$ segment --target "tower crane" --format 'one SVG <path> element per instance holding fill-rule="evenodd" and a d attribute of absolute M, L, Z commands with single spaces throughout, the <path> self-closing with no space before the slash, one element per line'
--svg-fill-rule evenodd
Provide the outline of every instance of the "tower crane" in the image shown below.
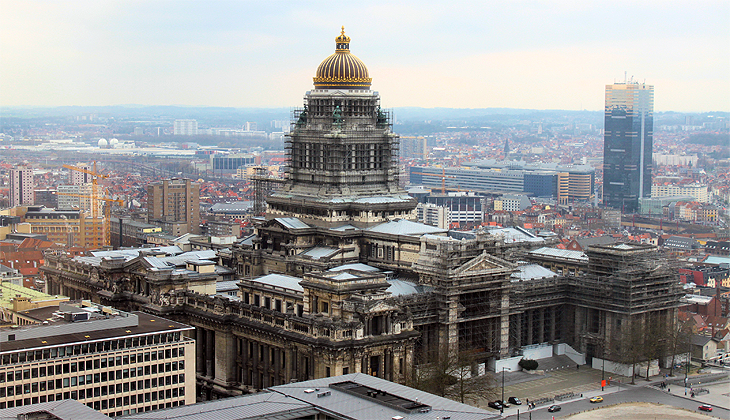
<path fill-rule="evenodd" d="M 98 219 L 99 202 L 105 202 L 103 218 L 104 241 L 104 245 L 110 245 L 110 227 L 111 205 L 114 201 L 121 205 L 124 204 L 123 200 L 100 197 L 99 190 L 98 180 L 108 178 L 109 176 L 97 172 L 96 161 L 93 161 L 93 170 L 92 170 L 64 164 L 63 167 L 70 170 L 87 174 L 92 176 L 92 192 L 91 196 L 74 194 L 58 193 L 62 195 L 72 196 L 91 199 L 91 215 L 94 220 Z"/>
<path fill-rule="evenodd" d="M 445 179 L 448 178 L 457 178 L 454 176 L 450 176 L 445 174 L 445 168 L 442 168 L 442 174 L 440 175 L 432 173 L 414 172 L 412 173 L 414 174 L 427 175 L 429 176 L 440 177 L 442 182 L 441 181 L 442 187 L 441 185 L 442 194 L 446 195 L 445 183 Z"/>
<path fill-rule="evenodd" d="M 110 229 L 111 207 L 112 203 L 116 203 L 120 205 L 124 205 L 124 201 L 120 199 L 116 199 L 101 197 L 96 197 L 96 201 L 102 201 L 105 203 L 104 208 L 103 222 L 104 238 L 104 245 L 110 245 Z M 89 195 L 74 194 L 68 193 L 56 193 L 59 195 L 69 196 L 73 197 L 84 198 L 92 199 L 93 204 L 93 196 Z"/>
<path fill-rule="evenodd" d="M 93 163 L 93 172 L 86 169 L 64 164 L 63 167 L 67 169 L 87 174 L 93 176 L 92 181 L 92 196 L 91 194 L 92 205 L 91 210 L 92 218 L 98 218 L 98 202 L 99 198 L 98 193 L 98 179 L 104 179 L 109 177 L 107 175 L 101 174 L 96 172 L 96 160 Z"/>

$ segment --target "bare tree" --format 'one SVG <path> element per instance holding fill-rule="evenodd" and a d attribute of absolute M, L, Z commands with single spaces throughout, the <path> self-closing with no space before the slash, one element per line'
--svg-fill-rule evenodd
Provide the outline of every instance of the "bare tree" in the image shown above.
<path fill-rule="evenodd" d="M 669 376 L 674 376 L 673 372 L 676 362 L 675 358 L 678 353 L 688 348 L 688 346 L 692 333 L 690 323 L 687 321 L 681 321 L 678 319 L 674 319 L 672 323 L 669 325 L 667 337 L 668 341 L 667 345 L 667 349 L 671 356 L 671 363 Z"/>
<path fill-rule="evenodd" d="M 492 374 L 488 373 L 479 376 L 477 364 L 478 359 L 476 353 L 472 351 L 462 351 L 454 354 L 444 351 L 440 355 L 431 357 L 427 362 L 418 366 L 416 372 L 412 377 L 411 386 L 421 390 L 464 403 L 469 402 L 473 403 L 481 399 L 490 399 L 498 397 L 496 382 Z"/>

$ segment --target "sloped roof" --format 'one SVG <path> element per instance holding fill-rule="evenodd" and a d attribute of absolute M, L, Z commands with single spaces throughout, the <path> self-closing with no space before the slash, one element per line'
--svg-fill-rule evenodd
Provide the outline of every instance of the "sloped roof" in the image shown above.
<path fill-rule="evenodd" d="M 511 279 L 514 281 L 523 281 L 539 279 L 544 278 L 549 278 L 556 277 L 559 275 L 552 271 L 537 264 L 530 264 L 528 265 L 522 265 L 518 267 L 518 270 L 511 274 Z"/>
<path fill-rule="evenodd" d="M 314 247 L 297 254 L 301 256 L 309 257 L 313 259 L 319 259 L 331 257 L 339 253 L 340 249 L 339 248 L 323 247 Z"/>
<path fill-rule="evenodd" d="M 264 284 L 277 287 L 280 287 L 296 291 L 303 292 L 304 290 L 302 286 L 299 283 L 302 279 L 295 277 L 279 274 L 269 274 L 255 279 L 251 279 L 250 281 Z"/>
<path fill-rule="evenodd" d="M 441 229 L 436 227 L 401 219 L 390 221 L 368 228 L 367 231 L 397 235 L 414 236 L 418 236 L 426 234 L 442 233 L 446 233 L 447 229 Z"/>
<path fill-rule="evenodd" d="M 286 218 L 275 218 L 274 220 L 281 224 L 287 228 L 292 229 L 305 229 L 311 227 L 297 218 L 291 217 Z"/>
<path fill-rule="evenodd" d="M 586 262 L 589 260 L 585 253 L 581 251 L 577 251 L 545 247 L 542 247 L 535 250 L 528 252 L 532 255 L 537 255 L 548 256 L 566 259 L 578 260 Z"/>

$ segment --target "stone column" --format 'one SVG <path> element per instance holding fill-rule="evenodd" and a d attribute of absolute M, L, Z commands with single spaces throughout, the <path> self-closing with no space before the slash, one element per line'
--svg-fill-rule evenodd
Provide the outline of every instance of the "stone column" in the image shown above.
<path fill-rule="evenodd" d="M 215 363 L 215 334 L 213 330 L 206 330 L 206 347 L 205 351 L 206 375 L 211 379 L 215 377 L 215 373 L 214 369 Z"/>
<path fill-rule="evenodd" d="M 274 386 L 279 384 L 281 375 L 281 349 L 277 347 L 277 348 L 272 349 L 274 350 L 274 373 L 275 383 L 272 383 L 271 386 Z"/>
<path fill-rule="evenodd" d="M 545 341 L 544 338 L 545 322 L 544 317 L 544 313 L 545 309 L 540 307 L 539 312 L 539 322 L 538 341 L 539 343 L 543 343 Z"/>
<path fill-rule="evenodd" d="M 236 364 L 236 343 L 235 336 L 228 332 L 215 332 L 214 359 L 213 363 L 214 373 L 214 377 L 226 384 L 231 384 L 236 382 L 236 376 L 235 372 Z"/>
<path fill-rule="evenodd" d="M 262 345 L 263 357 L 263 363 L 264 379 L 262 387 L 267 387 L 271 386 L 270 381 L 270 370 L 269 372 L 271 354 L 270 353 L 271 347 L 267 345 Z"/>
<path fill-rule="evenodd" d="M 196 329 L 196 372 L 202 375 L 205 371 L 205 331 L 203 328 L 198 326 Z"/>
<path fill-rule="evenodd" d="M 525 344 L 527 345 L 534 344 L 533 333 L 533 317 L 534 315 L 533 310 L 528 310 L 527 312 L 526 310 L 527 324 L 527 340 Z"/>
<path fill-rule="evenodd" d="M 249 363 L 249 356 L 248 352 L 249 348 L 248 340 L 244 338 L 241 338 L 242 347 L 240 357 L 241 355 L 242 362 L 241 383 L 245 385 L 250 385 L 249 376 L 248 371 L 249 373 L 248 361 Z"/>
<path fill-rule="evenodd" d="M 556 307 L 552 307 L 551 311 L 550 330 L 550 338 L 551 342 L 555 340 L 556 338 L 556 323 L 557 309 Z"/>

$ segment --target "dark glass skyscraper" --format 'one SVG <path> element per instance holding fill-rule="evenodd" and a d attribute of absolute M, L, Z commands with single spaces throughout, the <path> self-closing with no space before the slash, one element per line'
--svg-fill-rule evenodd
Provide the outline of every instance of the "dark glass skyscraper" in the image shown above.
<path fill-rule="evenodd" d="M 653 108 L 654 86 L 636 83 L 606 85 L 605 118 L 603 180 L 603 199 L 606 206 L 616 208 L 628 213 L 638 211 L 638 198 L 650 197 L 652 181 Z"/>

